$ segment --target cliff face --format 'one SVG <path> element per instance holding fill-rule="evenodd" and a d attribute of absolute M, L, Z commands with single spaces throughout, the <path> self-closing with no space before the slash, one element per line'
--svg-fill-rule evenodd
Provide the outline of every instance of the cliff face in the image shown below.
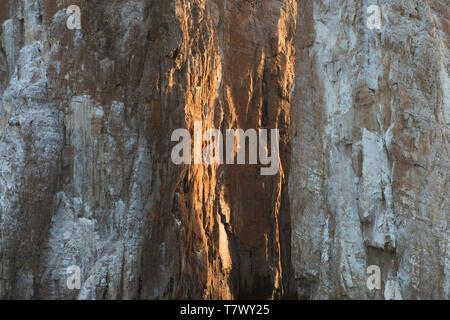
<path fill-rule="evenodd" d="M 366 23 L 370 1 L 316 0 L 122 0 L 71 1 L 7 0 L 0 2 L 0 298 L 51 299 L 303 298 L 310 299 L 437 299 L 450 299 L 449 162 L 450 89 L 449 70 L 449 7 L 445 0 L 380 0 L 382 29 L 369 29 Z M 279 129 L 279 169 L 276 175 L 260 175 L 261 165 L 173 164 L 171 134 L 182 127 L 194 135 L 195 123 L 201 122 L 202 129 Z M 380 266 L 382 290 L 369 290 L 366 285 L 368 265 Z M 81 268 L 81 290 L 68 290 L 66 269 L 73 264 Z M 81 10 L 81 29 L 68 30 L 66 8 L 77 4 Z"/>

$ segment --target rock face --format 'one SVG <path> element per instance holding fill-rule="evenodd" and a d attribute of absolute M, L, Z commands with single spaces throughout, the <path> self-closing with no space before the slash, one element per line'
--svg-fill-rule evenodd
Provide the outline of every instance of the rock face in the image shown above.
<path fill-rule="evenodd" d="M 10 0 L 0 4 L 0 299 L 237 299 L 241 298 L 338 299 L 450 299 L 449 166 L 450 99 L 449 10 L 447 0 L 354 0 L 94 0 Z M 260 175 L 261 165 L 190 164 L 177 166 L 171 159 L 173 130 L 184 128 L 194 135 L 195 122 L 201 122 L 203 133 L 208 129 L 279 129 L 279 169 L 276 175 Z M 81 269 L 81 289 L 71 291 L 67 286 L 67 267 L 74 265 Z M 370 264 L 381 267 L 381 289 L 370 290 L 366 284 Z M 373 4 L 380 6 L 381 28 L 368 28 L 368 7 Z M 69 5 L 81 8 L 81 29 L 68 29 Z"/>

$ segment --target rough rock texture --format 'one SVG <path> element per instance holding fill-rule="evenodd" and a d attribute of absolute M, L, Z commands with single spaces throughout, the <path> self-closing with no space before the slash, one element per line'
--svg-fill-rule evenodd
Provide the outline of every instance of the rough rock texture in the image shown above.
<path fill-rule="evenodd" d="M 141 0 L 3 0 L 0 9 L 0 299 L 226 299 L 237 298 L 366 299 L 450 299 L 449 162 L 450 99 L 449 10 L 447 0 Z M 176 165 L 170 160 L 172 131 L 183 127 L 194 133 L 194 121 L 202 121 L 202 129 L 276 128 L 280 130 L 280 170 L 275 176 L 260 176 L 260 165 Z M 382 30 L 369 30 L 366 25 L 368 5 L 379 4 L 382 12 Z M 368 265 L 378 265 L 382 273 L 382 290 L 369 290 L 366 286 Z M 68 5 L 80 6 L 82 27 L 79 31 L 66 28 Z M 81 269 L 81 290 L 68 290 L 66 268 L 77 264 Z"/>

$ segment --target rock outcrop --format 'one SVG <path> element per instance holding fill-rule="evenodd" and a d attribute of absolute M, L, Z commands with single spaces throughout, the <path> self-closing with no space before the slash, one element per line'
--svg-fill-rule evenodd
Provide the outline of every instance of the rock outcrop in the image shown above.
<path fill-rule="evenodd" d="M 381 0 L 377 1 L 301 0 L 4 0 L 0 8 L 0 299 L 375 299 L 450 299 L 449 131 L 450 127 L 449 30 L 450 10 L 445 0 Z M 176 165 L 171 159 L 173 131 L 182 127 L 194 135 L 195 123 L 201 122 L 203 132 L 209 129 L 279 129 L 279 171 L 273 175 L 260 175 L 261 165 L 195 164 Z M 381 290 L 371 290 L 366 286 L 368 265 L 381 267 Z M 81 268 L 81 289 L 71 291 L 67 286 L 67 268 L 73 264 Z M 381 29 L 367 28 L 368 6 L 380 6 Z M 71 13 L 65 10 L 73 4 L 81 8 L 81 29 L 68 29 Z"/>

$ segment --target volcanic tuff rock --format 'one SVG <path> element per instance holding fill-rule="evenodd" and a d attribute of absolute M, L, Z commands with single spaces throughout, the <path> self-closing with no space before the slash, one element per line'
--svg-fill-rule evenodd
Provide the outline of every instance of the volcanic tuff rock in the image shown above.
<path fill-rule="evenodd" d="M 449 164 L 450 101 L 449 56 L 449 9 L 447 0 L 57 0 L 1 0 L 0 11 L 0 298 L 47 299 L 297 298 L 316 299 L 450 299 Z M 201 121 L 203 129 L 272 128 L 280 129 L 280 171 L 274 176 L 260 176 L 260 165 L 174 165 L 170 159 L 172 131 L 181 127 L 193 131 L 195 121 Z M 370 291 L 366 286 L 368 265 L 378 265 L 382 273 L 382 289 Z M 367 28 L 367 7 L 372 4 L 381 6 L 382 29 Z M 66 268 L 77 264 L 81 270 L 81 290 L 68 290 Z M 69 30 L 66 25 L 69 5 L 81 7 L 81 30 Z"/>

